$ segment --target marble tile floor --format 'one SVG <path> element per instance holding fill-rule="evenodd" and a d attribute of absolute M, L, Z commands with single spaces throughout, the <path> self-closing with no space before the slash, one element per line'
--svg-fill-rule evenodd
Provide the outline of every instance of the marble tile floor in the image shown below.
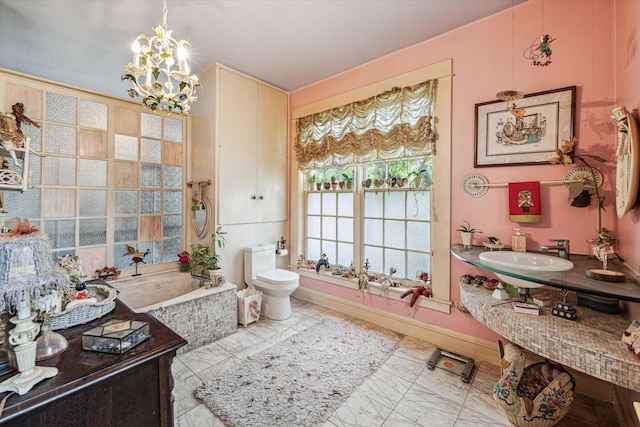
<path fill-rule="evenodd" d="M 430 343 L 405 336 L 399 343 L 399 347 L 389 359 L 378 371 L 363 382 L 342 405 L 337 408 L 322 427 L 372 427 L 449 426 L 463 427 L 470 426 L 507 426 L 511 425 L 492 397 L 491 392 L 500 375 L 498 366 L 482 362 L 478 362 L 470 384 L 461 382 L 459 377 L 439 369 L 428 370 L 426 362 L 436 347 Z M 175 402 L 174 406 L 175 426 L 180 427 L 224 427 L 223 423 L 192 393 L 204 382 L 223 371 L 243 362 L 247 358 L 292 335 L 300 332 L 327 317 L 338 318 L 346 322 L 367 323 L 311 303 L 292 298 L 293 317 L 284 321 L 274 321 L 263 318 L 245 328 L 240 326 L 236 333 L 210 344 L 179 355 L 174 359 L 173 366 Z M 583 395 L 575 395 L 570 413 L 557 425 L 569 427 L 618 426 L 614 406 Z"/>

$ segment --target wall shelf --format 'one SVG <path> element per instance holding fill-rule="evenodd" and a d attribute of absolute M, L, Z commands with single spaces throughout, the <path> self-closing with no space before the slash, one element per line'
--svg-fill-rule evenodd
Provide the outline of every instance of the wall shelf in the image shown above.
<path fill-rule="evenodd" d="M 15 158 L 18 161 L 22 160 L 22 165 L 16 164 L 17 167 L 21 168 L 21 173 L 14 170 L 6 169 L 0 169 L 0 190 L 19 191 L 24 192 L 28 189 L 29 167 L 30 138 L 26 136 L 23 148 L 13 148 L 10 150 L 0 146 L 0 156 L 7 158 L 10 162 L 14 159 L 11 153 L 15 154 Z"/>
<path fill-rule="evenodd" d="M 470 249 L 464 249 L 461 244 L 456 244 L 451 247 L 451 253 L 458 259 L 468 263 L 484 270 L 501 273 L 508 276 L 525 280 L 556 288 L 604 297 L 640 303 L 640 286 L 620 264 L 614 260 L 609 260 L 609 268 L 614 271 L 624 271 L 627 275 L 626 280 L 618 283 L 600 281 L 588 278 L 585 273 L 586 269 L 601 268 L 603 264 L 596 259 L 583 255 L 571 255 L 571 260 L 575 266 L 570 271 L 548 273 L 544 275 L 539 274 L 534 277 L 530 276 L 524 276 L 520 273 L 503 269 L 499 269 L 483 263 L 478 255 L 488 249 L 478 246 L 474 246 Z"/>

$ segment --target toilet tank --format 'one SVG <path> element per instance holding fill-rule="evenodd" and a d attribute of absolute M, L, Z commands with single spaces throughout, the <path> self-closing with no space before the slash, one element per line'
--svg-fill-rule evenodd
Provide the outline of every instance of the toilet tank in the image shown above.
<path fill-rule="evenodd" d="M 254 245 L 244 248 L 244 276 L 246 284 L 251 284 L 252 279 L 256 278 L 256 275 L 276 268 L 275 244 L 268 244 L 264 245 Z"/>

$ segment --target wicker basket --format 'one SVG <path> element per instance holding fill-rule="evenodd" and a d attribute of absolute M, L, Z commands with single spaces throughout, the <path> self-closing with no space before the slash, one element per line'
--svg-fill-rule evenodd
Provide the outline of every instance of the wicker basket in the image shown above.
<path fill-rule="evenodd" d="M 105 315 L 114 309 L 117 292 L 114 288 L 105 285 L 91 284 L 87 284 L 87 292 L 93 297 L 97 299 L 97 303 L 79 305 L 73 308 L 51 316 L 50 318 L 53 330 L 64 329 L 89 322 Z"/>

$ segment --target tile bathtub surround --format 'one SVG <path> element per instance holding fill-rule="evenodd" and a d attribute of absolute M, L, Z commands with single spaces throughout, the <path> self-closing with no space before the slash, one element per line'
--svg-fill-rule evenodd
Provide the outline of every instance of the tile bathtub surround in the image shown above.
<path fill-rule="evenodd" d="M 436 347 L 430 343 L 410 337 L 404 337 L 396 351 L 380 369 L 360 385 L 352 394 L 328 419 L 323 427 L 426 426 L 510 426 L 502 410 L 492 398 L 492 390 L 499 378 L 500 370 L 498 366 L 484 362 L 477 364 L 470 383 L 464 383 L 456 376 L 440 369 L 428 370 L 426 363 Z M 301 333 L 308 327 L 326 318 L 369 325 L 363 321 L 292 297 L 292 317 L 284 321 L 275 321 L 264 318 L 220 340 L 180 355 L 173 360 L 176 402 L 174 408 L 176 427 L 223 427 L 224 425 L 193 393 L 196 388 L 212 377 L 243 362 L 249 357 L 294 334 Z M 576 393 L 570 413 L 557 425 L 563 427 L 619 426 L 613 406 Z"/>
<path fill-rule="evenodd" d="M 207 296 L 152 310 L 148 312 L 188 341 L 187 345 L 178 350 L 179 354 L 191 351 L 225 337 L 235 332 L 238 326 L 237 303 L 236 290 L 235 286 L 228 290 L 211 294 Z"/>

